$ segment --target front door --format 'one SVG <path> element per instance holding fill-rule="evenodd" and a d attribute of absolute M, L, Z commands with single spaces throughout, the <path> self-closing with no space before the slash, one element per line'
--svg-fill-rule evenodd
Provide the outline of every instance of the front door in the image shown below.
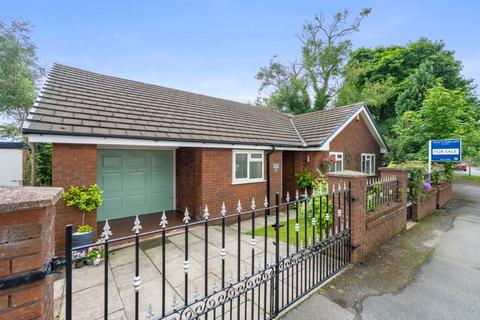
<path fill-rule="evenodd" d="M 173 195 L 174 168 L 173 159 L 173 151 L 143 150 L 98 150 L 97 177 L 99 187 L 103 192 L 103 205 L 98 209 L 97 220 L 115 219 L 173 209 L 174 202 Z"/>

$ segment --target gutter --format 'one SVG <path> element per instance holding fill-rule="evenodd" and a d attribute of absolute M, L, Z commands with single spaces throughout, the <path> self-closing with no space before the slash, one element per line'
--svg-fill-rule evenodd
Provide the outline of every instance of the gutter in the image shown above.
<path fill-rule="evenodd" d="M 270 163 L 270 156 L 276 151 L 275 146 L 272 146 L 272 149 L 266 155 L 266 160 L 267 170 L 266 174 L 267 186 L 267 198 L 270 206 L 271 185 L 270 178 L 270 172 L 271 168 Z M 267 213 L 270 214 L 270 212 Z"/>

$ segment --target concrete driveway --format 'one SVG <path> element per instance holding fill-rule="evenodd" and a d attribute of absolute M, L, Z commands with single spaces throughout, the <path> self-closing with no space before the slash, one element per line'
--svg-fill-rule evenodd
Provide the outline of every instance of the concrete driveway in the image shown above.
<path fill-rule="evenodd" d="M 480 243 L 480 185 L 464 180 L 460 180 L 454 183 L 454 194 L 446 211 L 442 211 L 420 223 L 412 229 L 397 236 L 366 260 L 363 265 L 358 265 L 341 275 L 309 298 L 302 304 L 285 315 L 283 319 L 445 319 L 480 319 L 480 251 L 477 247 Z"/>
<path fill-rule="evenodd" d="M 452 229 L 448 231 L 440 238 L 430 259 L 420 270 L 413 281 L 400 294 L 390 294 L 367 298 L 363 304 L 362 318 L 367 319 L 480 319 L 480 251 L 477 247 L 480 243 L 480 186 L 472 183 L 462 182 L 455 185 L 454 203 L 458 216 L 455 220 Z"/>

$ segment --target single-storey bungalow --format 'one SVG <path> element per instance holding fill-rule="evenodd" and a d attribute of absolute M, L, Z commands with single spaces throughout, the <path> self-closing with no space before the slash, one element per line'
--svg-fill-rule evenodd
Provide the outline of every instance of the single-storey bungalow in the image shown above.
<path fill-rule="evenodd" d="M 262 205 L 267 194 L 272 202 L 276 193 L 296 192 L 295 174 L 305 169 L 313 171 L 321 165 L 325 157 L 333 157 L 337 160 L 331 170 L 358 170 L 374 175 L 387 148 L 366 106 L 362 103 L 294 116 L 283 115 L 270 109 L 95 73 L 55 63 L 23 130 L 31 141 L 52 143 L 52 185 L 66 189 L 71 186 L 97 183 L 103 191 L 104 204 L 94 213 L 88 215 L 87 222 L 94 225 L 107 219 L 113 224 L 117 221 L 115 232 L 122 228 L 131 232 L 132 216 L 142 215 L 144 227 L 150 221 L 154 228 L 158 226 L 160 211 L 170 211 L 170 219 L 175 219 L 175 211 L 182 211 L 187 207 L 192 215 L 199 218 L 206 204 L 212 215 L 219 214 L 222 201 L 232 213 L 239 199 L 245 208 L 249 207 L 253 196 Z M 63 246 L 65 224 L 79 225 L 82 215 L 62 203 L 57 210 L 57 250 Z"/>

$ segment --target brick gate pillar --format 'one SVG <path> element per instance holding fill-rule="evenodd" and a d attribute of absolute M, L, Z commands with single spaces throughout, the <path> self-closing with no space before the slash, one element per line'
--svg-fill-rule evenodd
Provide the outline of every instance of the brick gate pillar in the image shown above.
<path fill-rule="evenodd" d="M 0 319 L 53 319 L 53 280 L 52 275 L 46 275 L 45 268 L 54 254 L 55 244 L 54 240 L 55 204 L 61 196 L 62 188 L 12 187 L 0 187 Z"/>
<path fill-rule="evenodd" d="M 344 182 L 351 183 L 352 196 L 353 200 L 351 204 L 351 233 L 352 255 L 352 262 L 355 263 L 359 262 L 363 256 L 362 247 L 365 241 L 366 227 L 366 209 L 365 200 L 367 181 L 367 175 L 364 173 L 346 170 L 341 172 L 333 172 L 327 173 L 328 183 L 336 185 L 340 183 L 343 187 Z"/>

